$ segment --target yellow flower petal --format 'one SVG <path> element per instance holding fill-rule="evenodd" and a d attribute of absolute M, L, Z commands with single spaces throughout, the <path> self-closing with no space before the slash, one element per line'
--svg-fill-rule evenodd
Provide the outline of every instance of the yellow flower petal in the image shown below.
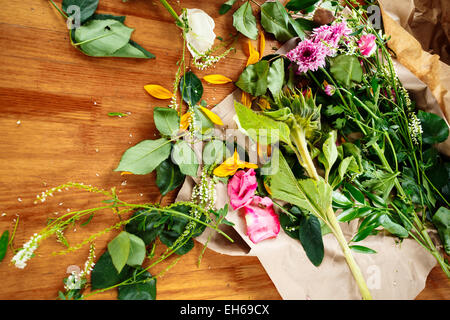
<path fill-rule="evenodd" d="M 248 162 L 239 161 L 238 164 L 238 166 L 240 169 L 249 168 L 257 169 L 259 165 Z"/>
<path fill-rule="evenodd" d="M 249 108 L 251 107 L 252 102 L 252 98 L 250 94 L 244 91 L 243 90 L 241 97 L 241 103 L 245 106 Z"/>
<path fill-rule="evenodd" d="M 223 163 L 214 169 L 213 174 L 220 177 L 224 177 L 232 175 L 234 175 L 237 170 L 239 169 L 250 168 L 257 169 L 258 167 L 257 165 L 252 163 L 241 161 L 238 154 L 236 150 L 235 149 L 234 155 L 226 159 Z"/>
<path fill-rule="evenodd" d="M 247 66 L 248 66 L 252 64 L 254 64 L 259 61 L 259 53 L 257 51 L 253 51 L 251 55 L 249 57 L 247 61 L 246 67 Z"/>
<path fill-rule="evenodd" d="M 191 116 L 191 112 L 186 112 L 185 114 L 181 116 L 180 121 L 180 130 L 186 130 L 188 129 Z"/>
<path fill-rule="evenodd" d="M 264 54 L 265 46 L 265 39 L 264 32 L 261 31 L 260 33 L 259 46 L 259 54 L 260 58 L 262 58 Z"/>
<path fill-rule="evenodd" d="M 203 77 L 204 80 L 209 83 L 214 84 L 223 84 L 228 83 L 233 81 L 229 78 L 220 74 L 210 74 L 212 75 L 207 75 Z"/>
<path fill-rule="evenodd" d="M 202 106 L 200 106 L 200 108 L 203 112 L 214 124 L 219 125 L 223 125 L 223 123 L 221 119 L 218 115 L 206 108 Z"/>
<path fill-rule="evenodd" d="M 134 173 L 131 172 L 124 171 L 120 173 L 122 174 L 120 175 L 130 175 Z"/>
<path fill-rule="evenodd" d="M 260 57 L 259 53 L 255 49 L 252 44 L 250 40 L 248 40 L 248 45 L 249 55 L 246 66 L 248 66 L 255 63 L 259 61 Z"/>
<path fill-rule="evenodd" d="M 170 99 L 174 96 L 173 95 L 170 91 L 159 85 L 149 84 L 151 85 L 148 85 L 144 86 L 144 89 L 152 96 L 158 99 Z"/>
<path fill-rule="evenodd" d="M 258 106 L 259 104 L 259 106 L 262 110 L 266 110 L 271 109 L 270 103 L 269 103 L 267 99 L 261 98 L 259 100 Z"/>
<path fill-rule="evenodd" d="M 269 187 L 264 180 L 263 184 L 265 188 L 269 195 L 272 195 L 272 193 Z"/>

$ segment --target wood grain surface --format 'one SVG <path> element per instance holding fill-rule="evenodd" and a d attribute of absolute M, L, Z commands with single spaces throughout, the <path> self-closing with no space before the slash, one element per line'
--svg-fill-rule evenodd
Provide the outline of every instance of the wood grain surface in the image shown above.
<path fill-rule="evenodd" d="M 75 50 L 70 44 L 65 22 L 47 0 L 24 0 L 20 1 L 3 1 L 0 13 L 0 128 L 0 232 L 8 229 L 11 233 L 18 218 L 18 226 L 13 245 L 17 249 L 34 234 L 44 227 L 48 219 L 69 211 L 98 206 L 103 197 L 79 191 L 66 191 L 49 198 L 45 203 L 35 204 L 36 195 L 52 187 L 71 181 L 94 185 L 106 189 L 117 187 L 123 200 L 135 203 L 155 202 L 161 200 L 154 174 L 142 176 L 129 175 L 123 176 L 113 171 L 125 149 L 145 139 L 154 139 L 157 134 L 153 121 L 153 107 L 166 105 L 164 101 L 154 99 L 143 90 L 145 84 L 155 83 L 171 89 L 182 47 L 181 35 L 172 18 L 157 1 L 139 0 L 100 0 L 98 12 L 127 16 L 126 24 L 135 29 L 132 39 L 157 56 L 155 60 L 146 60 L 111 58 L 90 58 Z M 275 300 L 281 297 L 256 257 L 231 257 L 207 250 L 199 267 L 196 262 L 203 246 L 197 243 L 194 248 L 158 280 L 158 299 L 258 299 Z M 39 248 L 24 270 L 17 269 L 9 263 L 13 255 L 10 249 L 0 267 L 0 299 L 9 300 L 34 299 L 56 299 L 58 290 L 63 290 L 63 281 L 69 266 L 83 267 L 89 248 L 85 245 L 78 251 L 64 255 L 53 254 L 65 248 L 53 238 L 48 238 Z M 226 39 L 233 30 L 231 13 L 220 17 L 218 10 L 223 0 L 187 1 L 169 1 L 179 13 L 181 7 L 203 9 L 215 19 L 217 35 Z M 95 216 L 91 223 L 84 227 L 78 225 L 67 231 L 66 236 L 72 245 L 80 243 L 90 235 L 116 223 L 118 218 L 106 211 Z M 233 53 L 213 70 L 236 80 L 246 63 L 245 40 L 241 36 Z M 429 276 L 425 289 L 417 299 L 450 299 L 449 281 L 439 269 L 435 268 Z M 205 91 L 204 98 L 211 107 L 218 103 L 235 89 L 234 84 L 216 85 L 204 83 Z M 98 238 L 95 243 L 97 258 L 104 252 L 107 242 L 115 236 L 115 231 Z M 116 291 L 110 291 L 90 297 L 94 299 L 116 299 Z M 154 275 L 164 270 L 175 261 L 171 258 L 166 263 L 151 270 Z M 173 191 L 161 201 L 166 204 L 172 202 L 177 194 Z M 266 55 L 278 44 L 268 37 Z M 108 117 L 109 112 L 129 113 L 128 117 Z M 195 71 L 200 77 L 212 71 Z"/>

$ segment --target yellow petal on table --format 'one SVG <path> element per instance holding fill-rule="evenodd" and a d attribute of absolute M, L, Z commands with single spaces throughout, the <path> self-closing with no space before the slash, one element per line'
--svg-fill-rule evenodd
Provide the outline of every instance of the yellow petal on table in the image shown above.
<path fill-rule="evenodd" d="M 122 174 L 120 175 L 130 175 L 134 173 L 131 172 L 124 171 L 120 173 Z"/>
<path fill-rule="evenodd" d="M 149 84 L 151 85 L 148 85 L 144 86 L 144 89 L 152 96 L 158 99 L 170 99 L 173 97 L 173 93 L 163 87 L 159 85 Z"/>
<path fill-rule="evenodd" d="M 251 107 L 252 101 L 252 96 L 248 93 L 244 91 L 242 91 L 241 99 L 241 103 L 245 106 L 249 108 Z"/>
<path fill-rule="evenodd" d="M 210 74 L 212 75 L 207 75 L 203 77 L 204 80 L 209 83 L 214 84 L 223 84 L 228 83 L 233 81 L 229 78 L 225 76 L 218 74 Z"/>
<path fill-rule="evenodd" d="M 259 53 L 255 49 L 253 46 L 251 41 L 249 39 L 248 41 L 249 55 L 246 66 L 248 66 L 255 63 L 259 61 L 260 57 Z"/>
<path fill-rule="evenodd" d="M 186 130 L 188 129 L 191 117 L 191 112 L 186 112 L 185 114 L 181 116 L 180 121 L 180 130 Z"/>
<path fill-rule="evenodd" d="M 239 169 L 250 168 L 257 169 L 258 165 L 240 160 L 237 152 L 235 149 L 234 155 L 226 159 L 223 163 L 214 169 L 213 174 L 220 177 L 225 177 L 229 176 L 234 175 L 237 170 Z"/>
<path fill-rule="evenodd" d="M 206 108 L 202 106 L 200 106 L 200 108 L 203 112 L 214 124 L 219 125 L 223 125 L 223 123 L 221 119 L 218 115 Z"/>
<path fill-rule="evenodd" d="M 262 58 L 264 54 L 265 46 L 265 39 L 264 32 L 261 31 L 260 33 L 259 46 L 259 54 L 260 58 Z"/>

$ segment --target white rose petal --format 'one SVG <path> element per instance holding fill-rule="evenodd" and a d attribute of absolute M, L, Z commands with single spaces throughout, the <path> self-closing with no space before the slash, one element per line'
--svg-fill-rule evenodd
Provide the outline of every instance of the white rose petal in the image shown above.
<path fill-rule="evenodd" d="M 198 54 L 202 54 L 206 52 L 211 49 L 214 43 L 216 36 L 213 30 L 215 27 L 215 22 L 207 13 L 200 9 L 187 9 L 187 17 L 189 25 L 189 31 L 186 36 L 186 40 L 188 43 L 188 48 L 194 58 L 198 57 Z M 193 47 L 198 53 L 194 52 L 191 47 Z"/>

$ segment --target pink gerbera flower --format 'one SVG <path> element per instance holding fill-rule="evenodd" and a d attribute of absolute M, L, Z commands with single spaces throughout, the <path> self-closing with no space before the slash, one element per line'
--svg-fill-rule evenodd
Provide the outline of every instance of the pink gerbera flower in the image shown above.
<path fill-rule="evenodd" d="M 298 73 L 303 73 L 309 71 L 309 70 L 314 71 L 318 70 L 319 67 L 325 66 L 325 59 L 328 50 L 324 44 L 320 42 L 314 42 L 310 40 L 306 39 L 299 43 L 296 48 L 293 49 L 286 54 L 287 58 L 298 65 Z"/>

